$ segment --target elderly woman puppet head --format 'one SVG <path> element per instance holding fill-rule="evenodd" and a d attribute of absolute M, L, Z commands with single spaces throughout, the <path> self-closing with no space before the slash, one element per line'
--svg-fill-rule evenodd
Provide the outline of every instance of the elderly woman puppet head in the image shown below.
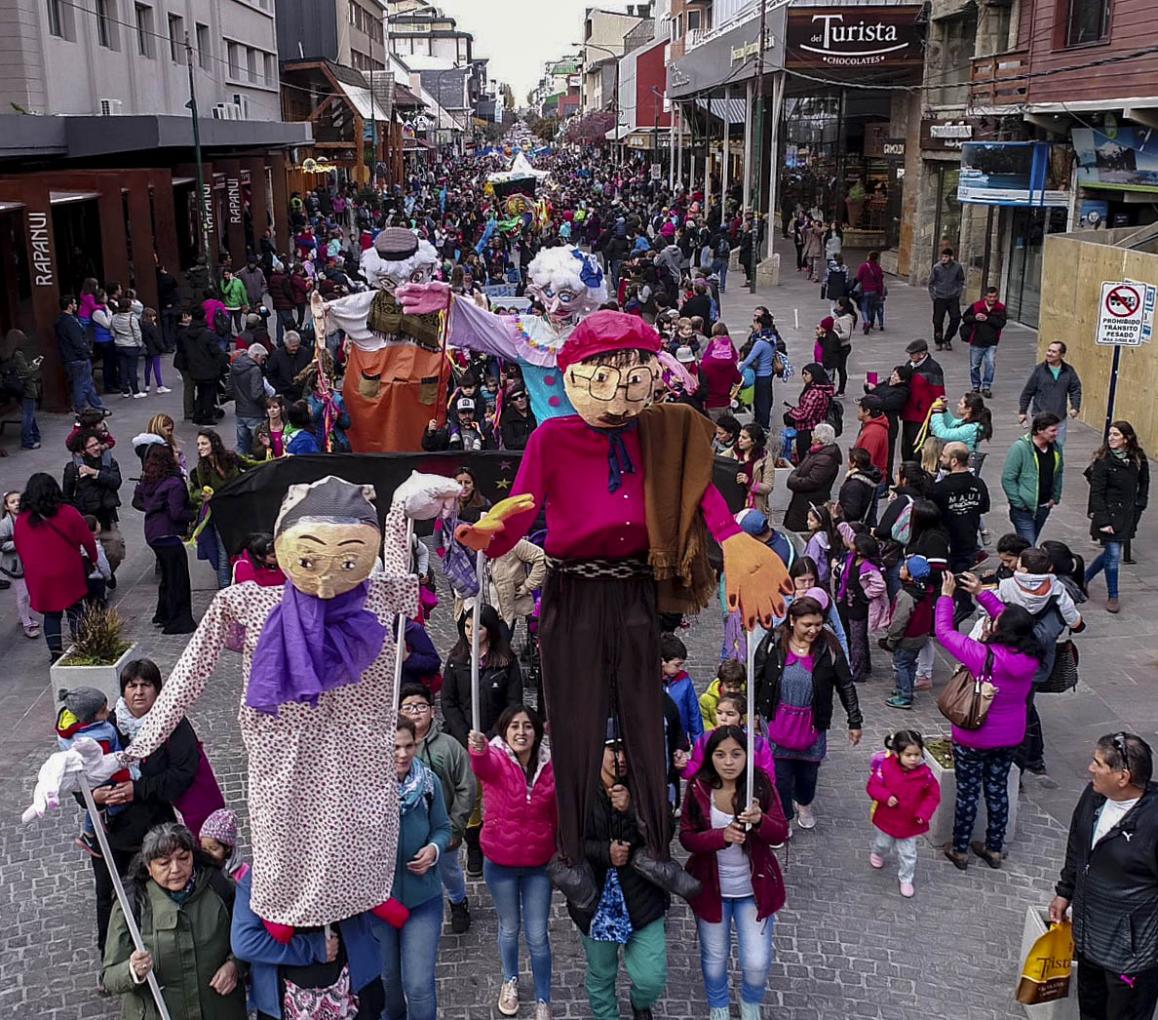
<path fill-rule="evenodd" d="M 548 322 L 559 332 L 569 331 L 585 316 L 593 312 L 607 300 L 607 288 L 603 272 L 595 258 L 582 252 L 572 245 L 543 249 L 527 266 L 529 280 L 526 290 L 527 295 L 544 306 Z"/>

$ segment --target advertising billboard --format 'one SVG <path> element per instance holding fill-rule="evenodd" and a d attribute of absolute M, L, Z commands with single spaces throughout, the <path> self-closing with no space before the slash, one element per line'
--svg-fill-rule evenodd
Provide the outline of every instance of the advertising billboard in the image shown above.
<path fill-rule="evenodd" d="M 1068 147 L 1044 142 L 974 142 L 963 144 L 957 200 L 963 203 L 1006 206 L 1067 206 L 1071 160 Z"/>

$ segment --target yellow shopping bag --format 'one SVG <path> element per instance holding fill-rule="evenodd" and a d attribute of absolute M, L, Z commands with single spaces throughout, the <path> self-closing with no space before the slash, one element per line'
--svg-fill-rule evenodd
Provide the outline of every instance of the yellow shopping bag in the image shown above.
<path fill-rule="evenodd" d="M 1074 950 L 1074 943 L 1071 922 L 1065 921 L 1050 926 L 1048 930 L 1035 941 L 1025 960 L 1016 993 L 1016 1001 L 1021 1004 L 1042 1004 L 1068 996 Z"/>

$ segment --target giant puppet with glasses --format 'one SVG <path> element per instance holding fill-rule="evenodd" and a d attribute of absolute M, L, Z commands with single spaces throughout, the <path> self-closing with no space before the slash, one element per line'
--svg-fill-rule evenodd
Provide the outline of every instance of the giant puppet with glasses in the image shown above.
<path fill-rule="evenodd" d="M 715 576 L 707 560 L 711 538 L 722 547 L 728 599 L 752 625 L 783 613 L 784 595 L 792 589 L 786 568 L 773 551 L 740 530 L 712 481 L 712 422 L 682 404 L 651 402 L 660 374 L 661 337 L 639 317 L 606 310 L 590 313 L 570 333 L 555 357 L 574 414 L 548 419 L 531 434 L 505 513 L 493 512 L 477 524 L 458 528 L 460 541 L 493 557 L 504 555 L 529 531 L 541 507 L 546 507 L 549 576 L 543 593 L 540 632 L 542 669 L 559 810 L 559 851 L 550 868 L 555 883 L 579 909 L 592 906 L 600 892 L 584 859 L 584 820 L 596 787 L 607 719 L 616 720 L 625 742 L 633 796 L 646 844 L 634 854 L 632 865 L 657 885 L 684 897 L 695 894 L 697 884 L 669 857 L 671 823 L 666 790 L 658 612 L 695 612 L 707 605 L 715 590 Z"/>

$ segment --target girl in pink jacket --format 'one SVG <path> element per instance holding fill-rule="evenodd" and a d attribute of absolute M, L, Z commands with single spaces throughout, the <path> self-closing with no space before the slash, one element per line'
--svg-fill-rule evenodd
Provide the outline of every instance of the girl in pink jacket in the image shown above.
<path fill-rule="evenodd" d="M 472 730 L 468 737 L 471 766 L 482 787 L 485 823 L 480 839 L 484 857 L 483 874 L 494 903 L 498 919 L 502 981 L 498 996 L 498 1011 L 506 1017 L 518 1014 L 519 931 L 524 928 L 535 988 L 536 1017 L 549 1017 L 552 959 L 547 927 L 553 890 L 545 867 L 555 852 L 557 829 L 554 774 L 549 752 L 543 743 L 544 725 L 535 710 L 521 706 L 507 706 L 495 724 L 496 736 L 488 743 L 485 734 Z"/>
<path fill-rule="evenodd" d="M 889 853 L 895 846 L 899 861 L 898 875 L 901 894 L 906 897 L 913 897 L 918 837 L 929 830 L 929 823 L 940 802 L 940 786 L 924 759 L 924 745 L 922 735 L 914 730 L 901 730 L 885 740 L 886 753 L 875 754 L 866 790 L 873 802 L 871 816 L 877 832 L 869 858 L 872 868 L 882 869 Z"/>
<path fill-rule="evenodd" d="M 890 608 L 885 580 L 882 572 L 879 543 L 862 525 L 851 525 L 843 521 L 837 526 L 847 551 L 833 572 L 837 608 L 848 639 L 850 654 L 850 668 L 853 680 L 859 683 L 867 679 L 872 670 L 869 635 L 883 631 L 888 627 Z"/>

